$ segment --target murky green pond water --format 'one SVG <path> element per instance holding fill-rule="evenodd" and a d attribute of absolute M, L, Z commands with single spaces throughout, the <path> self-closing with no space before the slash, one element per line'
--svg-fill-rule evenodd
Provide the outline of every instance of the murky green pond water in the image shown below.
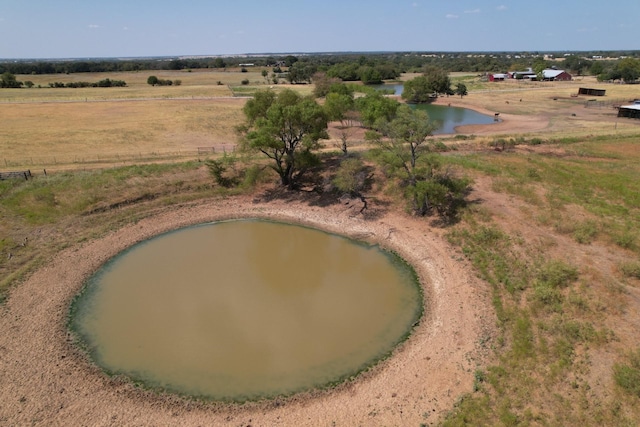
<path fill-rule="evenodd" d="M 78 334 L 93 360 L 108 372 L 124 374 L 151 387 L 178 393 L 224 400 L 241 400 L 276 396 L 328 385 L 348 377 L 386 355 L 405 338 L 422 313 L 421 294 L 413 272 L 404 262 L 387 252 L 334 235 L 303 227 L 258 220 L 220 222 L 191 227 L 164 234 L 134 246 L 108 262 L 92 278 L 72 306 L 71 328 Z"/>

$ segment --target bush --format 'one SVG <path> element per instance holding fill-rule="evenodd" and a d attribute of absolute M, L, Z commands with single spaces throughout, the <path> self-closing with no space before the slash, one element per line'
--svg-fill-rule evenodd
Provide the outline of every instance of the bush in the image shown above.
<path fill-rule="evenodd" d="M 242 85 L 248 85 L 250 81 L 248 80 L 250 79 L 243 79 L 241 82 Z"/>
<path fill-rule="evenodd" d="M 552 288 L 563 288 L 578 279 L 578 274 L 577 269 L 561 261 L 553 260 L 544 265 L 538 270 L 537 277 L 538 281 L 546 284 Z"/>

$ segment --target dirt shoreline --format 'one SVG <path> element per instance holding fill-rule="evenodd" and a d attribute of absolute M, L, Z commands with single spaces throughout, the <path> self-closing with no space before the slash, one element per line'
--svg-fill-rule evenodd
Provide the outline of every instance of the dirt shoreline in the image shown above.
<path fill-rule="evenodd" d="M 519 115 L 503 113 L 499 113 L 497 117 L 500 120 L 490 124 L 472 125 L 462 125 L 455 128 L 455 134 L 494 135 L 533 132 L 543 130 L 549 126 L 549 119 L 538 115 Z M 495 112 L 474 103 L 469 97 L 465 98 L 448 97 L 446 98 L 438 98 L 434 104 L 465 108 L 490 116 L 494 116 Z"/>
<path fill-rule="evenodd" d="M 316 426 L 327 425 L 387 425 L 393 426 L 431 424 L 452 407 L 461 394 L 472 391 L 474 371 L 484 363 L 488 350 L 481 345 L 492 333 L 494 321 L 488 290 L 475 277 L 469 265 L 450 248 L 439 229 L 430 227 L 425 220 L 391 212 L 382 213 L 374 219 L 366 219 L 348 205 L 320 207 L 303 202 L 280 201 L 260 202 L 245 197 L 205 201 L 185 206 L 168 208 L 99 239 L 65 250 L 11 291 L 6 303 L 0 309 L 0 372 L 0 425 L 186 425 L 270 426 L 275 425 Z M 75 346 L 65 326 L 69 304 L 88 276 L 107 260 L 132 244 L 168 230 L 199 223 L 231 218 L 268 218 L 307 225 L 380 244 L 401 254 L 416 269 L 425 290 L 425 316 L 412 335 L 390 358 L 353 380 L 335 389 L 269 401 L 242 405 L 225 405 L 196 402 L 170 395 L 160 395 L 142 390 L 122 378 L 109 378 L 92 365 Z"/>

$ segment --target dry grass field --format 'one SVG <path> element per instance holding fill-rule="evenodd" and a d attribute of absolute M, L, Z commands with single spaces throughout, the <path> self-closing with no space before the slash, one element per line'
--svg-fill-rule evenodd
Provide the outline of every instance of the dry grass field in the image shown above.
<path fill-rule="evenodd" d="M 44 168 L 90 167 L 111 162 L 118 164 L 169 159 L 192 159 L 198 157 L 198 147 L 214 147 L 218 152 L 232 150 L 236 142 L 234 127 L 242 122 L 241 109 L 245 101 L 243 95 L 271 86 L 277 91 L 290 86 L 284 83 L 276 86 L 268 85 L 258 69 L 244 73 L 231 70 L 227 72 L 217 71 L 175 71 L 18 76 L 19 81 L 32 80 L 36 86 L 30 89 L 4 90 L 0 93 L 0 113 L 3 123 L 0 133 L 0 167 L 4 169 L 29 168 L 38 170 Z M 49 82 L 99 81 L 106 78 L 128 82 L 126 88 L 47 88 Z M 182 80 L 179 86 L 149 86 L 146 79 L 153 74 L 161 79 Z M 307 85 L 296 85 L 304 93 L 310 93 L 311 87 Z M 250 80 L 248 85 L 241 84 L 244 79 Z"/>
<path fill-rule="evenodd" d="M 468 107 L 503 119 L 490 125 L 462 127 L 458 136 L 438 136 L 445 150 L 439 161 L 450 171 L 474 179 L 459 221 L 445 226 L 434 217 L 419 218 L 408 215 L 393 190 L 387 190 L 383 171 L 361 152 L 375 172 L 369 211 L 359 214 L 332 192 L 286 192 L 274 190 L 274 176 L 260 175 L 252 186 L 229 189 L 216 185 L 197 153 L 198 147 L 214 146 L 219 151 L 235 144 L 234 126 L 242 121 L 245 98 L 231 96 L 268 87 L 258 70 L 248 72 L 154 72 L 159 78 L 183 80 L 179 87 L 149 87 L 146 72 L 77 76 L 28 76 L 37 85 L 52 81 L 122 79 L 130 86 L 120 89 L 28 89 L 0 91 L 0 170 L 47 168 L 50 174 L 27 181 L 0 181 L 0 327 L 6 332 L 0 336 L 0 425 L 47 425 L 82 419 L 82 424 L 285 425 L 369 425 L 640 426 L 640 178 L 640 120 L 617 118 L 613 104 L 640 98 L 640 85 L 606 84 L 586 77 L 574 82 L 486 82 L 468 73 L 452 76 L 471 88 L 468 97 L 441 97 L 437 103 Z M 287 218 L 346 234 L 366 228 L 381 241 L 398 240 L 418 264 L 433 262 L 426 276 L 445 277 L 425 286 L 436 314 L 422 323 L 404 348 L 376 371 L 331 392 L 242 406 L 223 407 L 150 393 L 122 380 L 101 375 L 71 343 L 65 325 L 68 303 L 86 273 L 125 246 L 158 232 L 201 221 L 262 215 Z M 327 168 L 317 179 L 323 189 L 339 159 L 326 152 Z M 607 89 L 605 98 L 574 96 L 582 86 Z M 275 85 L 310 93 L 311 85 Z M 586 108 L 587 102 L 609 102 L 601 108 Z"/>

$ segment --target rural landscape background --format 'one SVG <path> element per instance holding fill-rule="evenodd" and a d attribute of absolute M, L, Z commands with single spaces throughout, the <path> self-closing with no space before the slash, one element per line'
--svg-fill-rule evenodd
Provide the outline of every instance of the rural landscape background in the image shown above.
<path fill-rule="evenodd" d="M 12 344 L 47 338 L 17 334 L 47 297 L 46 284 L 28 305 L 20 292 L 37 272 L 46 271 L 57 257 L 164 215 L 205 206 L 255 206 L 237 215 L 287 208 L 315 214 L 319 211 L 371 224 L 399 221 L 408 237 L 432 236 L 439 250 L 421 257 L 439 257 L 480 283 L 444 283 L 451 291 L 467 295 L 465 310 L 484 322 L 468 342 L 451 341 L 450 345 L 473 348 L 458 361 L 463 367 L 437 404 L 427 390 L 428 372 L 406 372 L 427 377 L 409 390 L 379 390 L 387 401 L 358 418 L 343 408 L 324 407 L 323 425 L 558 425 L 633 426 L 640 424 L 640 171 L 640 120 L 617 116 L 618 108 L 640 98 L 640 54 L 636 51 L 595 51 L 591 52 L 425 53 L 344 53 L 84 60 L 17 60 L 0 62 L 4 87 L 0 89 L 0 172 L 30 171 L 30 178 L 0 180 L 0 314 L 5 337 L 0 342 L 0 382 L 6 391 L 0 411 L 0 425 L 47 425 L 83 411 L 52 394 L 59 380 L 55 371 L 45 371 L 41 379 L 17 380 L 17 372 L 39 372 L 42 362 L 61 357 L 31 358 L 14 350 Z M 363 99 L 384 99 L 406 105 L 406 98 L 373 91 L 372 83 L 404 83 L 446 75 L 450 91 L 430 91 L 430 104 L 469 108 L 496 118 L 494 124 L 462 126 L 452 135 L 428 136 L 417 145 L 421 154 L 418 166 L 429 170 L 407 175 L 384 152 L 401 155 L 408 142 L 375 121 L 367 125 Z M 267 93 L 314 101 L 327 113 L 328 131 L 312 149 L 314 157 L 294 185 L 286 185 L 252 137 L 247 103 Z M 272 415 L 287 408 L 301 418 L 280 420 L 284 424 L 314 425 L 313 396 L 237 405 L 222 406 L 169 396 L 147 420 L 140 414 L 105 420 L 96 401 L 84 422 L 96 425 L 146 425 L 172 413 L 187 414 L 192 405 L 200 421 L 227 416 L 229 425 L 268 425 Z M 571 81 L 489 80 L 489 74 L 529 69 L 565 69 L 573 75 Z M 51 332 L 56 345 L 81 369 L 90 369 L 65 333 L 64 320 Z M 351 115 L 329 111 L 332 90 L 355 99 Z M 347 400 L 384 371 L 383 367 L 336 391 Z M 400 350 L 435 360 L 446 356 L 410 338 Z M 419 194 L 413 178 L 427 182 L 435 176 L 448 192 L 439 199 L 432 187 Z M 604 89 L 605 97 L 579 95 L 580 88 Z M 61 299 L 54 317 L 65 319 L 69 300 Z M 127 391 L 154 401 L 153 394 L 129 384 Z M 421 193 L 434 202 L 423 210 L 415 209 Z M 439 299 L 427 284 L 427 309 Z M 463 305 L 447 307 L 453 317 Z M 119 379 L 103 379 L 116 389 Z M 32 389 L 39 380 L 45 393 Z M 80 397 L 82 389 L 64 391 Z M 396 404 L 405 393 L 413 398 Z"/>

